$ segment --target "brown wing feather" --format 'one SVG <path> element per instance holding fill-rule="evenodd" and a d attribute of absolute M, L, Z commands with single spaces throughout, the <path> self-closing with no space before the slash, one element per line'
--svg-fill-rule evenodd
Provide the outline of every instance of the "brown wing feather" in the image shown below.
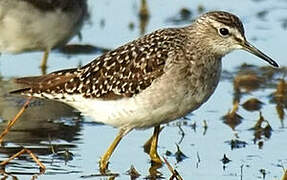
<path fill-rule="evenodd" d="M 64 84 L 71 79 L 75 77 L 76 77 L 75 73 L 78 69 L 66 69 L 68 70 L 64 70 L 51 73 L 46 75 L 40 76 L 28 77 L 24 77 L 15 79 L 15 83 L 22 84 L 26 87 L 25 88 L 13 91 L 10 93 L 37 93 L 54 91 L 59 93 Z"/>
<path fill-rule="evenodd" d="M 140 92 L 150 86 L 152 82 L 164 73 L 164 68 L 170 52 L 181 51 L 184 43 L 183 41 L 177 41 L 182 34 L 178 29 L 166 29 L 164 30 L 160 30 L 129 43 L 115 50 L 109 52 L 99 57 L 89 64 L 83 67 L 80 74 L 72 82 L 68 82 L 66 86 L 72 89 L 74 82 L 78 83 L 77 93 L 81 93 L 86 97 L 94 98 L 92 97 L 107 99 L 114 99 L 124 97 L 130 97 Z M 182 48 L 177 49 L 178 47 Z"/>

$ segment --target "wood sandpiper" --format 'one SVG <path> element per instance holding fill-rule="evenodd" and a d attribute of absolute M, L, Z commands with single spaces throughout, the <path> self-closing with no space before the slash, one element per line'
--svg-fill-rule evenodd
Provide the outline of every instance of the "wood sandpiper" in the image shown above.
<path fill-rule="evenodd" d="M 47 60 L 50 49 L 65 45 L 74 35 L 79 33 L 85 19 L 88 17 L 86 0 L 0 0 L 0 52 L 5 53 L 18 53 L 28 51 L 42 50 L 45 52 L 43 56 L 41 66 L 42 70 L 46 69 Z"/>
<path fill-rule="evenodd" d="M 246 40 L 242 23 L 238 17 L 227 12 L 216 11 L 204 14 L 197 18 L 191 25 L 180 28 L 171 28 L 158 30 L 104 54 L 83 67 L 58 71 L 44 76 L 18 78 L 16 82 L 26 85 L 26 87 L 13 92 L 38 97 L 51 99 L 63 102 L 94 118 L 95 121 L 110 125 L 119 128 L 119 132 L 115 139 L 100 160 L 100 172 L 105 173 L 111 155 L 122 138 L 133 129 L 141 129 L 155 127 L 149 155 L 153 163 L 163 163 L 156 151 L 160 124 L 169 122 L 184 116 L 200 107 L 213 93 L 219 81 L 221 72 L 221 60 L 223 56 L 236 49 L 243 49 L 259 57 L 275 67 L 279 67 L 277 63 L 257 49 Z"/>

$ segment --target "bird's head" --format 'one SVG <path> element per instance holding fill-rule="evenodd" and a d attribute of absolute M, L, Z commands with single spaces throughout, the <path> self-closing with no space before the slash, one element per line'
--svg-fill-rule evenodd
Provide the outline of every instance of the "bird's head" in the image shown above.
<path fill-rule="evenodd" d="M 230 13 L 221 11 L 215 11 L 213 12 L 209 12 L 204 14 L 195 20 L 194 27 L 194 31 L 195 30 L 198 37 L 199 41 L 202 40 L 201 44 L 208 47 L 216 54 L 223 56 L 234 50 L 238 49 L 242 49 L 249 52 L 266 61 L 271 65 L 275 67 L 279 67 L 279 65 L 273 60 L 248 42 L 244 34 L 244 28 L 242 23 L 238 17 Z"/>

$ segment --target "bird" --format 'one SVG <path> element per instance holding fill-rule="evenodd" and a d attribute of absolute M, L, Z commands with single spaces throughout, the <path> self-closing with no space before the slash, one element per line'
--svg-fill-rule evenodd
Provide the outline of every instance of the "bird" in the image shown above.
<path fill-rule="evenodd" d="M 223 56 L 238 48 L 249 52 L 264 60 L 275 68 L 280 67 L 276 62 L 248 42 L 244 34 L 244 28 L 240 19 L 234 14 L 223 11 L 211 11 L 201 15 L 190 24 L 183 27 L 160 29 L 140 37 L 100 56 L 84 66 L 79 68 L 60 70 L 46 75 L 30 77 L 15 78 L 16 83 L 21 83 L 24 87 L 11 91 L 11 93 L 50 99 L 65 103 L 77 109 L 85 115 L 90 116 L 96 121 L 118 128 L 119 132 L 114 140 L 99 161 L 99 171 L 104 174 L 108 169 L 108 163 L 112 154 L 123 137 L 134 129 L 145 129 L 154 127 L 149 155 L 152 163 L 163 164 L 157 152 L 157 144 L 161 125 L 180 118 L 197 109 L 208 100 L 215 90 L 219 82 L 222 66 L 222 60 Z"/>
<path fill-rule="evenodd" d="M 45 74 L 47 63 L 48 55 L 51 49 L 64 46 L 74 35 L 79 34 L 84 22 L 88 17 L 87 3 L 86 0 L 0 0 L 0 52 L 3 53 L 14 53 L 13 54 L 30 51 L 44 51 L 41 66 L 43 74 Z"/>

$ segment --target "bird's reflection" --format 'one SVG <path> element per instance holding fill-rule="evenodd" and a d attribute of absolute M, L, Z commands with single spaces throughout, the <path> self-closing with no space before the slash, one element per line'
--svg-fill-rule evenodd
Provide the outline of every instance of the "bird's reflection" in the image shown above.
<path fill-rule="evenodd" d="M 18 121 L 11 131 L 5 139 L 5 142 L 13 142 L 18 144 L 33 143 L 38 143 L 42 141 L 47 141 L 55 139 L 62 139 L 68 142 L 75 140 L 75 136 L 79 130 L 79 125 L 77 117 L 79 117 L 79 113 L 74 112 L 74 110 L 68 106 L 62 104 L 49 101 L 45 101 L 34 99 L 31 103 L 30 107 L 27 110 Z M 0 97 L 0 116 L 2 120 L 0 124 L 0 128 L 3 129 L 5 128 L 8 120 L 12 119 L 14 115 L 18 112 L 23 102 L 25 102 L 25 99 L 16 97 Z M 68 123 L 64 122 L 67 120 L 71 121 Z"/>
<path fill-rule="evenodd" d="M 9 132 L 4 138 L 3 144 L 0 148 L 1 158 L 2 160 L 20 151 L 23 147 L 28 148 L 37 155 L 45 155 L 43 163 L 52 164 L 55 159 L 67 161 L 72 159 L 72 155 L 69 150 L 70 149 L 76 147 L 75 141 L 79 139 L 78 135 L 81 129 L 81 117 L 79 113 L 74 111 L 74 109 L 66 105 L 60 103 L 37 99 L 33 99 L 29 106 Z M 12 96 L 7 93 L 16 86 L 10 81 L 0 81 L 0 130 L 3 131 L 7 127 L 7 122 L 15 116 L 26 100 L 24 97 Z M 17 168 L 17 163 L 12 163 L 11 167 L 16 166 Z M 25 169 L 25 174 L 32 169 Z M 24 160 L 30 161 L 31 159 L 24 157 Z M 52 158 L 48 156 L 52 154 Z M 52 168 L 55 170 L 58 168 Z"/>
<path fill-rule="evenodd" d="M 272 103 L 273 101 L 276 105 L 276 110 L 279 118 L 281 122 L 281 127 L 284 128 L 284 119 L 285 113 L 284 108 L 286 108 L 287 106 L 287 88 L 287 84 L 285 80 L 284 79 L 280 79 L 278 82 L 276 90 L 272 95 Z"/>

